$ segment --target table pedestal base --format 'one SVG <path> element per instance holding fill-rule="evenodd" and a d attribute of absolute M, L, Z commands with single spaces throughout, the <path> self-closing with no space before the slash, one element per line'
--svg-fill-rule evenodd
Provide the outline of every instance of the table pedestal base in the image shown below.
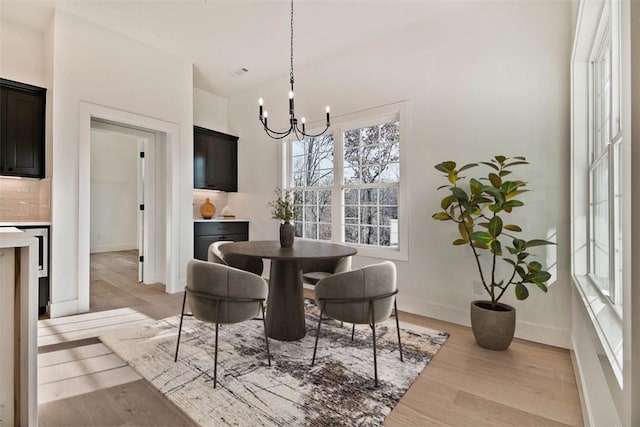
<path fill-rule="evenodd" d="M 281 260 L 271 259 L 269 294 L 267 304 L 267 312 L 266 319 L 267 335 L 271 338 L 283 341 L 293 341 L 301 339 L 305 336 L 305 319 L 301 264 L 298 260 Z"/>

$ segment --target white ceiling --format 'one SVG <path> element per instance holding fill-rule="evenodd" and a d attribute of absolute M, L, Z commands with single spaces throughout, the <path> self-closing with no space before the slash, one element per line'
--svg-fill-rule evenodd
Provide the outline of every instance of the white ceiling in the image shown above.
<path fill-rule="evenodd" d="M 149 0 L 80 0 L 70 1 L 48 0 L 0 0 L 2 19 L 41 31 L 48 25 L 55 7 L 121 33 L 194 63 L 194 86 L 224 96 L 230 96 L 251 86 L 281 78 L 287 81 L 289 74 L 289 60 L 290 4 L 288 0 L 175 0 L 171 1 Z M 428 24 L 438 18 L 434 14 L 444 2 L 435 0 L 296 0 L 294 6 L 294 71 L 328 59 L 334 55 L 348 55 L 350 51 L 364 44 L 374 43 L 381 38 L 388 40 L 415 26 Z M 231 73 L 245 66 L 250 72 L 235 78 Z"/>

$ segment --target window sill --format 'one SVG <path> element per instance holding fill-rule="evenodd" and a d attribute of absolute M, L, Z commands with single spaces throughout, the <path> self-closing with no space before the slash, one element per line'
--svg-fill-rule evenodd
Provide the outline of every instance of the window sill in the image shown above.
<path fill-rule="evenodd" d="M 622 319 L 620 313 L 620 308 L 613 305 L 608 298 L 601 293 L 587 276 L 579 275 L 573 275 L 573 282 L 593 324 L 596 333 L 607 356 L 610 365 L 621 388 L 622 386 L 623 346 L 623 340 Z"/>
<path fill-rule="evenodd" d="M 387 248 L 371 247 L 362 245 L 346 243 L 348 245 L 358 250 L 357 256 L 394 260 L 401 261 L 408 261 L 408 255 L 399 248 Z"/>

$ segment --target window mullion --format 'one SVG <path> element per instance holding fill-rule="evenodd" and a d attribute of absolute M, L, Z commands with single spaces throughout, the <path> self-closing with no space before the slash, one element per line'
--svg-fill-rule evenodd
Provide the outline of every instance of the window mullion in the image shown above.
<path fill-rule="evenodd" d="M 342 187 L 344 180 L 344 134 L 341 128 L 334 128 L 334 178 L 332 196 L 332 240 L 338 242 L 344 241 L 344 220 L 343 197 Z"/>

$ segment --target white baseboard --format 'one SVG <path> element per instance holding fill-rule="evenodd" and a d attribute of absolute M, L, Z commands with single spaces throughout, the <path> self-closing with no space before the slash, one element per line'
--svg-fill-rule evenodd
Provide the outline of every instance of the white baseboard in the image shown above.
<path fill-rule="evenodd" d="M 465 326 L 470 327 L 470 310 L 435 304 L 413 299 L 404 299 L 399 294 L 398 299 L 399 310 Z M 515 337 L 548 345 L 569 349 L 571 348 L 570 334 L 568 330 L 516 320 L 516 326 Z"/>
<path fill-rule="evenodd" d="M 55 318 L 60 317 L 77 314 L 79 313 L 78 308 L 78 299 L 66 301 L 55 303 L 51 303 L 49 308 L 50 312 L 50 318 Z"/>
<path fill-rule="evenodd" d="M 98 253 L 118 251 L 133 250 L 137 249 L 137 243 L 128 243 L 126 244 L 117 244 L 111 245 L 91 246 L 90 249 L 90 253 Z"/>

